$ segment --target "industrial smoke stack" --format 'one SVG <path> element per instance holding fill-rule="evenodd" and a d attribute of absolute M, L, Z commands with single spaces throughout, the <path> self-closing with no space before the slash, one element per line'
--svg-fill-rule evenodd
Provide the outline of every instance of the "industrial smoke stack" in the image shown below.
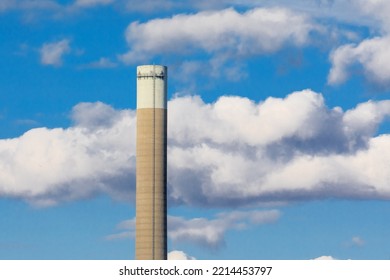
<path fill-rule="evenodd" d="M 166 200 L 167 162 L 167 67 L 158 65 L 145 65 L 137 67 L 137 112 L 136 167 L 136 250 L 135 254 L 137 260 L 156 260 L 167 259 L 167 204 Z"/>

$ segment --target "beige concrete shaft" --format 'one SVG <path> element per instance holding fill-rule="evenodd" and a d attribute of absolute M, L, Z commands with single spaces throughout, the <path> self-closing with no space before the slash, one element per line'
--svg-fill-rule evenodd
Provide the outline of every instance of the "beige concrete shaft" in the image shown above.
<path fill-rule="evenodd" d="M 167 112 L 166 108 L 144 108 L 150 106 L 137 106 L 137 133 L 136 164 L 136 251 L 135 258 L 141 260 L 159 260 L 167 258 L 167 216 L 166 187 L 167 175 L 166 171 L 167 151 Z M 143 77 L 142 79 L 138 78 L 137 87 L 137 97 L 142 104 L 148 104 L 141 99 L 145 96 L 150 99 L 150 90 L 156 91 L 155 80 Z M 166 94 L 166 86 L 163 86 L 163 90 L 159 90 L 153 94 Z M 165 82 L 160 79 L 158 83 Z M 153 82 L 153 86 L 149 84 Z"/>

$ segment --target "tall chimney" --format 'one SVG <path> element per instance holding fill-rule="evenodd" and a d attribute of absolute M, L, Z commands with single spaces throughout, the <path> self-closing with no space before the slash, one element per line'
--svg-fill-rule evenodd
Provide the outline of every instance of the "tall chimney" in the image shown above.
<path fill-rule="evenodd" d="M 167 77 L 167 67 L 159 65 L 143 65 L 137 67 L 137 122 L 136 157 L 136 249 L 135 257 L 139 260 L 162 260 L 167 259 L 167 200 L 166 196 L 167 190 Z"/>

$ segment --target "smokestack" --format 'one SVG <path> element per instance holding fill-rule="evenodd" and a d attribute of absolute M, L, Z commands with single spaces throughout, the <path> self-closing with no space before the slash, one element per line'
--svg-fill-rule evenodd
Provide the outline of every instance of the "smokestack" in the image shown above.
<path fill-rule="evenodd" d="M 166 196 L 167 166 L 167 67 L 158 65 L 144 65 L 137 67 L 137 112 L 136 167 L 136 251 L 135 255 L 137 260 L 160 260 L 167 259 L 167 201 Z"/>

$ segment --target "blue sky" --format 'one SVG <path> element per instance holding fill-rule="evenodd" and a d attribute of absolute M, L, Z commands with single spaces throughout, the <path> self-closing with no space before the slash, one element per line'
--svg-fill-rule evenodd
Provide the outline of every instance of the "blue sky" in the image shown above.
<path fill-rule="evenodd" d="M 0 3 L 0 181 L 0 259 L 134 259 L 135 177 L 135 66 L 142 64 L 164 64 L 169 68 L 168 204 L 170 258 L 223 259 L 390 259 L 390 203 L 390 62 L 390 4 L 385 0 L 282 1 L 229 0 L 215 1 L 47 0 L 5 0 Z"/>

